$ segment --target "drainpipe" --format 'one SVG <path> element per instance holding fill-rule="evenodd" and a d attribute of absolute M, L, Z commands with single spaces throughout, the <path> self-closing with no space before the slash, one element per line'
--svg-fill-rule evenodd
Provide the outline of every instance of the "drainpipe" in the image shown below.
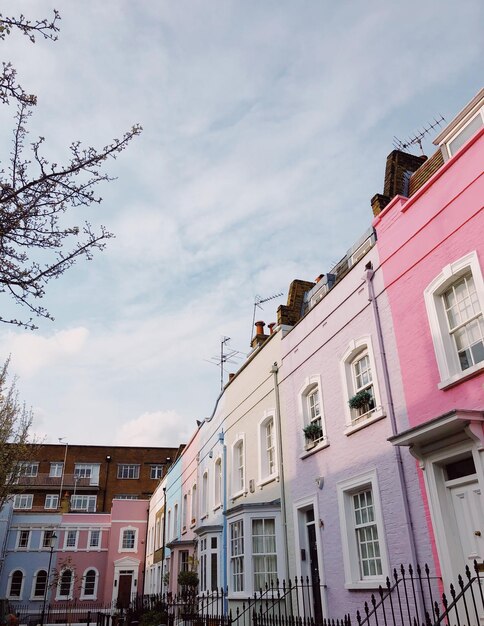
<path fill-rule="evenodd" d="M 279 390 L 278 381 L 278 366 L 276 361 L 270 370 L 273 375 L 274 386 L 276 415 L 278 436 L 278 458 L 281 499 L 281 516 L 282 520 L 285 564 L 285 569 L 286 577 L 289 577 L 289 561 L 288 538 L 285 489 L 284 465 L 283 458 L 282 431 Z"/>
<path fill-rule="evenodd" d="M 224 433 L 222 430 L 218 435 L 219 441 L 222 445 L 223 481 L 223 515 L 222 538 L 222 582 L 224 609 L 224 615 L 228 615 L 228 577 L 227 538 L 227 458 L 226 445 L 224 441 Z"/>
<path fill-rule="evenodd" d="M 165 570 L 165 566 L 166 554 L 165 556 L 166 548 L 166 517 L 167 513 L 166 498 L 166 487 L 163 487 L 164 501 L 163 527 L 163 531 L 162 554 L 162 568 L 161 572 L 162 576 L 162 581 L 161 588 L 162 594 L 165 585 L 164 580 Z M 156 516 L 155 518 L 155 532 L 156 530 Z"/>
<path fill-rule="evenodd" d="M 372 305 L 373 314 L 377 332 L 377 341 L 382 363 L 384 384 L 388 402 L 388 412 L 393 436 L 397 434 L 397 426 L 392 392 L 389 374 L 388 364 L 385 350 L 380 315 L 377 300 L 374 289 L 373 280 L 375 273 L 373 269 L 367 269 L 364 276 L 368 286 L 368 298 Z M 414 527 L 411 515 L 405 474 L 403 466 L 401 451 L 398 446 L 392 446 L 395 452 L 398 475 L 403 497 L 405 520 L 409 529 L 410 549 L 414 566 L 418 563 L 414 532 Z"/>

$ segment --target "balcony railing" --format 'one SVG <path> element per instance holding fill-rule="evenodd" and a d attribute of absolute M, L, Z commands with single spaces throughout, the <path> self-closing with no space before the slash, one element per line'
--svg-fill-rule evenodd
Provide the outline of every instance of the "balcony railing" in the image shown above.
<path fill-rule="evenodd" d="M 37 487 L 42 488 L 47 487 L 60 488 L 62 482 L 63 487 L 80 489 L 85 488 L 99 487 L 99 479 L 94 477 L 79 477 L 74 474 L 65 474 L 64 478 L 51 476 L 47 473 L 40 473 L 35 476 L 19 476 L 15 484 L 24 487 Z"/>

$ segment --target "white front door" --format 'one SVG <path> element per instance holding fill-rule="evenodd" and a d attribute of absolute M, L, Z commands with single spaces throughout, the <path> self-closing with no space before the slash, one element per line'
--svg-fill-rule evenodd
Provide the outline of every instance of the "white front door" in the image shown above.
<path fill-rule="evenodd" d="M 481 561 L 484 559 L 484 509 L 483 496 L 477 480 L 468 481 L 463 480 L 461 485 L 448 486 L 451 498 L 453 510 L 455 515 L 456 523 L 464 564 L 467 564 L 473 573 L 473 564 L 474 560 Z"/>

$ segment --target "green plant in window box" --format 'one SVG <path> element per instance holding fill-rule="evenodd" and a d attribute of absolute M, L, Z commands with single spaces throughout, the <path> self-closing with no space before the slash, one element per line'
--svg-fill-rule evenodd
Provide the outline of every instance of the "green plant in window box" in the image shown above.
<path fill-rule="evenodd" d="M 373 399 L 372 394 L 366 390 L 362 390 L 349 399 L 348 404 L 351 409 L 365 409 L 369 410 L 370 404 Z"/>
<path fill-rule="evenodd" d="M 323 432 L 321 426 L 313 422 L 303 428 L 303 431 L 307 440 L 313 442 L 318 439 L 319 439 L 323 436 Z"/>

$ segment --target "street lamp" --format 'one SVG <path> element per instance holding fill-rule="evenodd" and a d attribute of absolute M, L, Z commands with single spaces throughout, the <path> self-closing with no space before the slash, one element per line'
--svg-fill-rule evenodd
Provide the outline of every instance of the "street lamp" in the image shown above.
<path fill-rule="evenodd" d="M 50 536 L 49 541 L 49 546 L 50 550 L 48 566 L 43 602 L 42 611 L 41 615 L 40 626 L 44 626 L 45 610 L 48 592 L 49 584 L 50 573 L 53 553 L 55 542 L 57 536 L 54 531 Z"/>

